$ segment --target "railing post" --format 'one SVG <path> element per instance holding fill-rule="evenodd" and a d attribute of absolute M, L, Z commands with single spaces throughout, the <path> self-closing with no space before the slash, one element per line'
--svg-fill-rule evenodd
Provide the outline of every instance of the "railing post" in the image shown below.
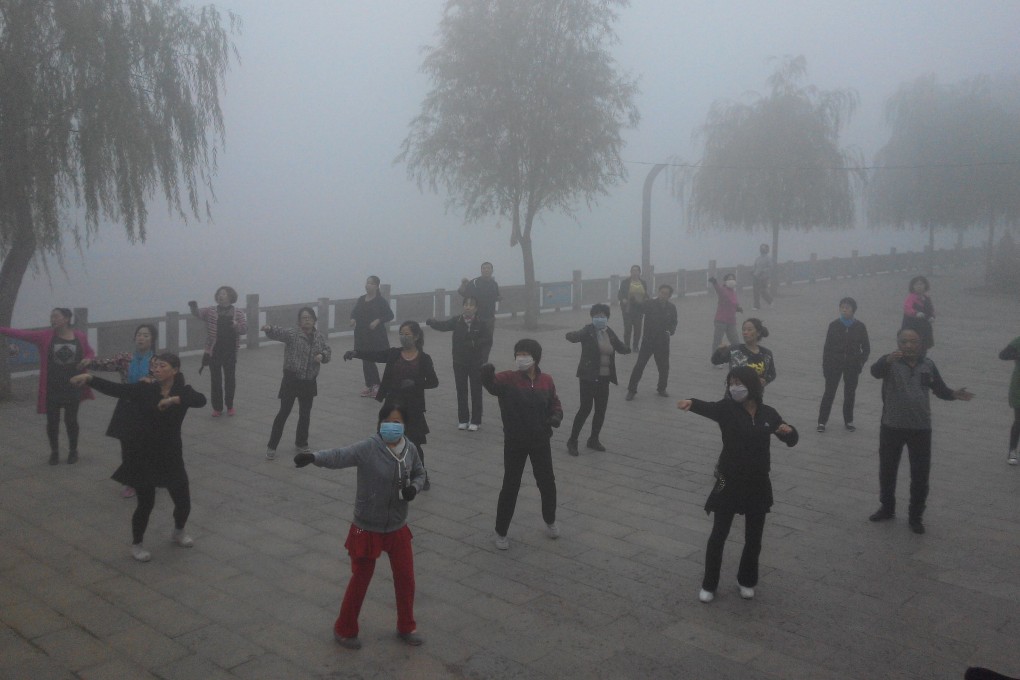
<path fill-rule="evenodd" d="M 168 311 L 165 316 L 165 321 L 166 327 L 164 335 L 164 347 L 169 352 L 177 354 L 181 352 L 180 337 L 180 314 L 175 311 Z"/>
<path fill-rule="evenodd" d="M 255 293 L 246 295 L 246 313 L 248 324 L 247 338 L 246 345 L 247 349 L 258 349 L 260 342 L 260 333 L 261 323 L 259 305 L 259 294 Z"/>
<path fill-rule="evenodd" d="M 572 285 L 571 289 L 572 295 L 572 307 L 573 311 L 579 311 L 582 306 L 582 295 L 583 289 L 582 274 L 582 270 L 573 270 L 572 275 Z"/>

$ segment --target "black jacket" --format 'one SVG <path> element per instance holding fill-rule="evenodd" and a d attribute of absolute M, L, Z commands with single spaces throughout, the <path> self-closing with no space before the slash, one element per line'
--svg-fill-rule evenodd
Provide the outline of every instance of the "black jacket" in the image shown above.
<path fill-rule="evenodd" d="M 643 342 L 648 343 L 668 342 L 670 337 L 675 333 L 678 322 L 677 307 L 669 300 L 652 299 L 643 305 L 644 319 L 643 334 Z"/>
<path fill-rule="evenodd" d="M 418 366 L 419 372 L 412 385 L 404 387 L 399 384 L 396 374 L 395 364 L 401 360 L 401 348 L 393 347 L 380 351 L 368 351 L 356 350 L 354 354 L 355 358 L 386 364 L 382 379 L 376 397 L 377 401 L 384 402 L 388 400 L 399 402 L 407 408 L 407 420 L 405 424 L 405 431 L 409 439 L 416 444 L 425 444 L 425 436 L 429 431 L 425 417 L 426 407 L 424 390 L 436 388 L 439 384 L 432 358 L 421 350 L 418 355 Z"/>
<path fill-rule="evenodd" d="M 579 330 L 567 333 L 565 337 L 571 343 L 581 343 L 582 351 L 576 374 L 580 379 L 594 382 L 598 379 L 601 365 L 601 359 L 596 330 L 591 323 Z M 609 381 L 617 385 L 617 377 L 615 361 L 615 353 L 628 354 L 632 351 L 621 341 L 611 328 L 606 329 L 611 344 L 615 352 L 611 353 L 609 361 Z"/>
<path fill-rule="evenodd" d="M 452 344 L 452 359 L 454 364 L 480 367 L 483 359 L 487 355 L 492 343 L 492 328 L 477 316 L 469 327 L 462 314 L 443 321 L 428 319 L 425 324 L 437 331 L 453 331 Z"/>
<path fill-rule="evenodd" d="M 838 373 L 845 369 L 851 369 L 860 373 L 870 354 L 870 345 L 868 333 L 865 324 L 856 320 L 848 327 L 844 325 L 840 319 L 836 319 L 829 325 L 823 349 L 822 365 L 824 374 Z"/>
<path fill-rule="evenodd" d="M 377 294 L 371 301 L 367 301 L 365 295 L 359 297 L 349 317 L 356 322 L 354 332 L 355 348 L 361 350 L 383 350 L 388 347 L 387 323 L 393 320 L 394 316 L 389 304 L 382 296 Z M 381 320 L 375 329 L 370 328 L 371 322 L 377 319 Z"/>
<path fill-rule="evenodd" d="M 788 446 L 792 447 L 799 441 L 799 434 L 795 428 L 788 435 L 780 435 L 775 431 L 785 422 L 775 409 L 760 403 L 753 419 L 743 405 L 730 399 L 711 402 L 692 399 L 691 412 L 701 415 L 717 422 L 722 435 L 723 448 L 718 461 L 718 471 L 725 476 L 734 477 L 767 474 L 770 469 L 770 437 L 774 434 Z"/>
<path fill-rule="evenodd" d="M 500 407 L 504 433 L 504 446 L 528 447 L 535 446 L 547 446 L 552 434 L 552 429 L 559 426 L 563 417 L 563 410 L 557 395 L 554 382 L 551 377 L 537 368 L 534 381 L 523 371 L 509 370 L 496 373 L 493 364 L 485 364 L 481 369 L 481 382 L 487 391 L 498 398 Z"/>

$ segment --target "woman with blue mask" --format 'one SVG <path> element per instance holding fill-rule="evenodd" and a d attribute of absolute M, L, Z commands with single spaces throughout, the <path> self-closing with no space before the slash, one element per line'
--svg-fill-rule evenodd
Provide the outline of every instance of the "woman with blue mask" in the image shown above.
<path fill-rule="evenodd" d="M 360 649 L 358 617 L 378 559 L 386 551 L 392 569 L 397 608 L 397 634 L 407 645 L 418 646 L 424 642 L 418 633 L 413 612 L 415 587 L 411 530 L 406 526 L 408 505 L 424 487 L 425 473 L 417 448 L 404 434 L 407 413 L 401 405 L 386 402 L 379 412 L 376 434 L 361 442 L 346 447 L 294 455 L 295 465 L 300 468 L 313 463 L 318 467 L 336 469 L 356 467 L 358 471 L 354 518 L 345 543 L 350 557 L 352 572 L 334 628 L 334 639 L 347 649 Z"/>
<path fill-rule="evenodd" d="M 608 325 L 610 310 L 607 304 L 594 304 L 590 311 L 591 323 L 579 330 L 566 333 L 566 339 L 572 343 L 581 343 L 582 351 L 576 375 L 579 379 L 580 397 L 580 407 L 574 419 L 570 436 L 567 442 L 568 453 L 572 456 L 579 456 L 578 439 L 580 432 L 593 408 L 595 413 L 592 422 L 591 434 L 587 442 L 587 448 L 599 451 L 606 451 L 599 438 L 607 410 L 610 383 L 617 384 L 615 353 L 627 354 L 631 352 L 630 347 L 621 341 Z"/>
<path fill-rule="evenodd" d="M 823 350 L 822 367 L 825 385 L 819 411 L 817 432 L 824 432 L 832 407 L 836 391 L 841 380 L 844 386 L 843 413 L 845 428 L 851 432 L 855 431 L 854 418 L 855 395 L 859 377 L 870 353 L 870 345 L 868 332 L 864 324 L 855 318 L 857 303 L 852 297 L 845 297 L 839 301 L 840 316 L 829 324 Z"/>
<path fill-rule="evenodd" d="M 439 384 L 432 358 L 423 351 L 424 337 L 422 327 L 416 321 L 404 321 L 399 328 L 400 346 L 377 351 L 361 350 L 348 351 L 344 355 L 345 362 L 355 358 L 385 364 L 383 376 L 375 397 L 380 403 L 394 402 L 402 404 L 405 410 L 405 427 L 407 437 L 417 448 L 420 459 L 424 465 L 423 446 L 426 442 L 426 436 L 430 431 L 426 418 L 425 389 L 435 389 Z M 430 488 L 427 472 L 423 491 Z"/>
<path fill-rule="evenodd" d="M 718 423 L 722 436 L 723 448 L 715 468 L 716 481 L 705 505 L 706 512 L 715 514 L 713 528 L 707 545 L 704 576 L 699 598 L 702 603 L 712 602 L 718 587 L 724 546 L 735 514 L 745 515 L 745 541 L 737 577 L 741 598 L 752 599 L 758 580 L 758 564 L 765 518 L 773 503 L 772 487 L 769 476 L 771 435 L 775 435 L 788 446 L 795 446 L 799 437 L 797 430 L 785 422 L 775 409 L 762 403 L 764 387 L 756 370 L 748 365 L 730 369 L 726 379 L 727 396 L 715 403 L 694 399 L 679 400 L 677 408 L 701 415 Z"/>

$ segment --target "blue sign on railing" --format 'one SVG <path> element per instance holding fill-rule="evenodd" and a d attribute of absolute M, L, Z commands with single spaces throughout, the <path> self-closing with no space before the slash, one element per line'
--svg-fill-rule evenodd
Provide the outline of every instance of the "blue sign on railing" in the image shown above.
<path fill-rule="evenodd" d="M 8 366 L 35 365 L 39 363 L 39 357 L 37 348 L 34 344 L 15 339 L 5 338 L 8 354 Z"/>
<path fill-rule="evenodd" d="M 544 284 L 542 287 L 542 307 L 546 308 L 561 307 L 569 307 L 572 303 L 572 283 L 557 283 L 555 284 Z"/>

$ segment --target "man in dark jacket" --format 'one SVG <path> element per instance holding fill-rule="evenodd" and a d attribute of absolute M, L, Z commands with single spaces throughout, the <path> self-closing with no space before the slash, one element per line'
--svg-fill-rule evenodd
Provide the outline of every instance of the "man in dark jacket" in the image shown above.
<path fill-rule="evenodd" d="M 496 307 L 501 298 L 499 286 L 493 276 L 494 268 L 491 262 L 483 262 L 480 268 L 480 276 L 471 280 L 463 278 L 457 291 L 466 299 L 470 297 L 476 300 L 478 320 L 488 328 L 488 335 L 491 339 L 494 335 Z M 482 363 L 487 363 L 492 342 L 484 349 Z"/>
<path fill-rule="evenodd" d="M 825 387 L 819 411 L 817 431 L 824 432 L 831 410 L 837 388 L 842 378 L 844 386 L 843 412 L 845 427 L 848 431 L 855 432 L 854 417 L 855 394 L 859 376 L 870 353 L 869 336 L 865 325 L 854 317 L 858 305 L 852 297 L 846 297 L 839 301 L 840 316 L 829 325 L 823 349 L 823 358 L 822 365 Z"/>
<path fill-rule="evenodd" d="M 479 429 L 483 412 L 480 370 L 483 363 L 487 360 L 492 344 L 491 327 L 477 317 L 478 304 L 476 299 L 470 296 L 464 299 L 463 313 L 444 321 L 427 318 L 426 325 L 438 331 L 452 331 L 452 358 L 458 406 L 458 429 L 474 432 Z M 470 410 L 467 397 L 470 386 Z"/>
<path fill-rule="evenodd" d="M 542 512 L 548 538 L 559 538 L 559 530 L 556 524 L 556 487 L 552 464 L 550 440 L 553 428 L 559 427 L 563 417 L 563 413 L 552 378 L 538 369 L 542 351 L 541 345 L 533 339 L 521 339 L 514 346 L 515 369 L 496 373 L 492 364 L 485 364 L 481 370 L 482 385 L 499 400 L 504 432 L 504 476 L 497 506 L 495 546 L 503 551 L 509 548 L 508 529 L 513 516 L 526 461 L 530 458 L 534 475 L 541 497 Z"/>
<path fill-rule="evenodd" d="M 676 306 L 670 301 L 673 291 L 671 286 L 664 284 L 659 287 L 656 299 L 644 304 L 644 336 L 640 351 L 629 382 L 626 400 L 631 401 L 636 394 L 637 388 L 649 359 L 654 357 L 659 374 L 656 393 L 664 398 L 669 396 L 666 390 L 669 372 L 670 337 L 676 332 L 678 319 Z"/>
<path fill-rule="evenodd" d="M 897 335 L 898 350 L 879 358 L 870 368 L 873 377 L 883 379 L 882 390 L 883 407 L 880 434 L 880 495 L 881 507 L 868 518 L 874 522 L 892 519 L 895 515 L 895 495 L 897 474 L 903 447 L 907 447 L 911 474 L 909 524 L 914 533 L 925 533 L 922 517 L 928 492 L 931 455 L 931 422 L 930 393 L 934 393 L 939 399 L 969 401 L 974 395 L 963 388 L 954 391 L 947 386 L 932 360 L 924 356 L 921 337 L 914 329 L 901 329 Z"/>

